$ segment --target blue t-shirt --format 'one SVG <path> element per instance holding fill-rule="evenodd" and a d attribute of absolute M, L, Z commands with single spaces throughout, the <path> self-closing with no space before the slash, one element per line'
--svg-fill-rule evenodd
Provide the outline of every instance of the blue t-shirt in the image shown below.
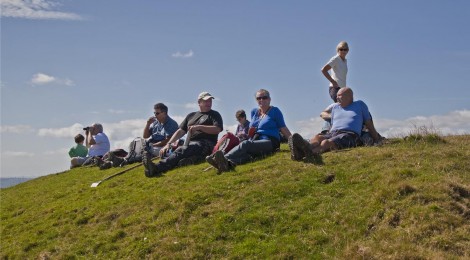
<path fill-rule="evenodd" d="M 330 131 L 350 131 L 354 132 L 360 136 L 364 122 L 371 120 L 371 117 L 367 105 L 363 101 L 359 100 L 355 101 L 348 106 L 344 108 L 337 104 L 332 107 L 331 117 L 332 127 Z"/>
<path fill-rule="evenodd" d="M 167 138 L 172 135 L 178 130 L 178 126 L 177 122 L 168 116 L 167 115 L 167 120 L 162 124 L 157 120 L 152 123 L 149 128 L 150 134 L 151 132 L 151 137 L 150 142 L 152 143 L 156 143 L 166 139 Z"/>
<path fill-rule="evenodd" d="M 276 107 L 272 106 L 266 115 L 262 119 L 259 112 L 259 108 L 254 108 L 251 112 L 251 120 L 250 127 L 257 127 L 256 133 L 260 134 L 260 139 L 269 139 L 269 137 L 273 137 L 280 141 L 279 132 L 281 128 L 286 127 L 282 112 Z"/>

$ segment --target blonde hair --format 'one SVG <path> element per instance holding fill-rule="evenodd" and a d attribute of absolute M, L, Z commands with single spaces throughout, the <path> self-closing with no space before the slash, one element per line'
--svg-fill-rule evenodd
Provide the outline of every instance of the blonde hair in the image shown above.
<path fill-rule="evenodd" d="M 346 41 L 342 41 L 337 45 L 336 50 L 338 53 L 339 49 L 344 48 L 349 49 L 348 44 Z"/>

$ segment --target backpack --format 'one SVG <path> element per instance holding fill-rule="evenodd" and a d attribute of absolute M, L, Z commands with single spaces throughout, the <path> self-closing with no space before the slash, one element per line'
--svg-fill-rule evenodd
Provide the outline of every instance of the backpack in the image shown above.
<path fill-rule="evenodd" d="M 119 148 L 106 153 L 107 154 L 103 155 L 102 159 L 105 161 L 109 160 L 110 155 L 108 154 L 113 153 L 115 156 L 124 158 L 125 157 L 128 155 L 128 152 L 123 149 Z"/>
<path fill-rule="evenodd" d="M 221 151 L 225 154 L 227 153 L 236 146 L 240 143 L 240 142 L 239 138 L 234 135 L 233 133 L 227 132 L 226 134 L 222 136 L 220 140 L 218 141 L 213 150 L 213 153 L 220 150 Z"/>
<path fill-rule="evenodd" d="M 142 160 L 143 154 L 143 150 L 145 147 L 146 143 L 145 139 L 144 139 L 140 137 L 136 137 L 129 145 L 129 152 L 126 158 L 127 162 L 130 163 L 141 162 Z"/>

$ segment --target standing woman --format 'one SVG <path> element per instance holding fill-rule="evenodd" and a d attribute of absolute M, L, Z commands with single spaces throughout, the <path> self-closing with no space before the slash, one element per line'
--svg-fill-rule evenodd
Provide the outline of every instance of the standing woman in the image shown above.
<path fill-rule="evenodd" d="M 291 136 L 291 134 L 285 123 L 282 113 L 279 108 L 270 105 L 270 94 L 266 89 L 261 89 L 256 92 L 255 98 L 259 108 L 254 108 L 251 112 L 251 119 L 249 135 L 249 139 L 242 142 L 224 155 L 222 151 L 218 151 L 210 156 L 206 157 L 207 162 L 216 168 L 217 168 L 219 173 L 232 169 L 237 165 L 251 162 L 253 158 L 270 154 L 276 151 L 280 146 L 280 132 L 287 138 Z"/>
<path fill-rule="evenodd" d="M 337 93 L 340 88 L 346 87 L 346 76 L 348 71 L 346 55 L 348 54 L 349 48 L 347 42 L 342 41 L 336 46 L 337 55 L 331 58 L 327 64 L 321 70 L 323 74 L 330 82 L 329 92 L 330 96 L 334 102 L 337 102 Z M 332 68 L 332 73 L 330 76 L 329 72 Z"/>

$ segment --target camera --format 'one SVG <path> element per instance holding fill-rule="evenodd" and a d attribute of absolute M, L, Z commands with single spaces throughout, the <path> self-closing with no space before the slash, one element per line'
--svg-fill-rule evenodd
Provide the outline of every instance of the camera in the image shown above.
<path fill-rule="evenodd" d="M 89 131 L 90 130 L 90 126 L 88 126 L 82 129 L 85 131 Z"/>

